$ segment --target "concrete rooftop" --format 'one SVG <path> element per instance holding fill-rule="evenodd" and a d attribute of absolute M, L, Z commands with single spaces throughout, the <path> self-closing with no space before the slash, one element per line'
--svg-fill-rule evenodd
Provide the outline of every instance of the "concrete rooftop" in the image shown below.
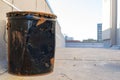
<path fill-rule="evenodd" d="M 1 61 L 0 72 L 1 72 L 0 76 L 0 80 L 119 80 L 120 78 L 120 50 L 115 50 L 99 48 L 57 48 L 56 51 L 55 63 L 54 72 L 51 73 L 47 75 L 41 76 L 27 76 L 25 77 L 12 75 L 7 72 L 3 73 L 6 69 L 5 61 Z"/>

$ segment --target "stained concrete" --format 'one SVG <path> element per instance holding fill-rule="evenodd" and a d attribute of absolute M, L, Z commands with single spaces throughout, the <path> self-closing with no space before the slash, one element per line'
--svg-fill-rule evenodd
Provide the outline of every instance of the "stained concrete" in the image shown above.
<path fill-rule="evenodd" d="M 98 49 L 100 48 L 57 48 L 56 51 L 55 63 L 54 72 L 51 73 L 47 75 L 29 76 L 20 76 L 12 75 L 7 72 L 4 73 L 7 69 L 6 61 L 0 61 L 0 65 L 1 63 L 2 65 L 0 68 L 0 80 L 119 80 L 120 78 L 120 50 L 102 49 L 104 48 Z"/>

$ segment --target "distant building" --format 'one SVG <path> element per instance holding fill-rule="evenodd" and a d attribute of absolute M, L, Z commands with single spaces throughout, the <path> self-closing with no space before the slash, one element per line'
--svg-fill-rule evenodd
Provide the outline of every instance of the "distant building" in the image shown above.
<path fill-rule="evenodd" d="M 97 24 L 97 41 L 100 42 L 102 41 L 102 23 L 98 23 L 100 24 Z"/>
<path fill-rule="evenodd" d="M 83 40 L 82 42 L 79 40 L 66 40 L 66 45 L 65 43 L 66 47 L 77 48 L 102 48 L 103 47 L 103 43 L 98 43 L 97 40 L 91 39 L 85 39 L 87 40 Z"/>
<path fill-rule="evenodd" d="M 98 42 L 96 40 L 92 39 L 88 39 L 81 41 L 84 43 L 93 43 Z"/>
<path fill-rule="evenodd" d="M 74 38 L 73 37 L 65 36 L 65 40 L 74 40 Z"/>
<path fill-rule="evenodd" d="M 82 41 L 78 40 L 66 40 L 66 43 L 80 43 Z"/>

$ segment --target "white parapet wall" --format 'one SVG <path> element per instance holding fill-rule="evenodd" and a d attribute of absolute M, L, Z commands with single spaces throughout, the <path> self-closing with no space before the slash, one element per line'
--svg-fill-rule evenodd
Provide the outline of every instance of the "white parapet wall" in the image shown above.
<path fill-rule="evenodd" d="M 65 39 L 62 33 L 61 32 L 61 27 L 56 27 L 56 47 L 65 47 Z M 56 24 L 56 26 L 59 26 L 60 25 L 57 21 Z"/>
<path fill-rule="evenodd" d="M 103 43 L 99 43 L 95 42 L 97 43 L 93 42 L 95 43 L 90 42 L 92 43 L 88 42 L 90 43 L 85 42 L 87 43 L 83 42 L 85 43 L 79 42 L 67 42 L 66 45 L 66 47 L 77 48 L 103 48 L 104 47 Z"/>

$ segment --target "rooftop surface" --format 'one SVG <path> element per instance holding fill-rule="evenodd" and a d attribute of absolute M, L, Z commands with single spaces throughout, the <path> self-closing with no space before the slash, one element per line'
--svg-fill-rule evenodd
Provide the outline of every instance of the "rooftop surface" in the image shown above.
<path fill-rule="evenodd" d="M 1 72 L 0 76 L 0 80 L 119 80 L 120 78 L 120 50 L 115 50 L 99 48 L 57 48 L 56 51 L 55 64 L 54 68 L 54 72 L 51 73 L 47 75 L 35 76 L 28 76 L 24 77 L 22 76 L 18 76 L 12 75 L 7 72 L 6 72 L 2 74 L 2 70 L 4 72 L 6 70 L 6 66 L 4 61 L 5 60 L 1 61 L 0 72 Z"/>

